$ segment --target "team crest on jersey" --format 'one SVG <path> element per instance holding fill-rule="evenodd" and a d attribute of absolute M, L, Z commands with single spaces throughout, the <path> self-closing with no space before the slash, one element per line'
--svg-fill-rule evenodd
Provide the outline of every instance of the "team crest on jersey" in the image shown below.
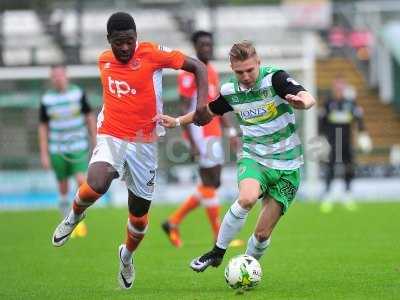
<path fill-rule="evenodd" d="M 272 96 L 272 91 L 268 88 L 266 89 L 262 89 L 260 92 L 262 97 L 265 98 L 271 98 Z"/>
<path fill-rule="evenodd" d="M 238 103 L 239 101 L 239 97 L 235 95 L 234 94 L 231 98 L 232 103 L 235 104 L 233 103 Z"/>
<path fill-rule="evenodd" d="M 135 59 L 130 63 L 129 68 L 133 70 L 137 70 L 141 67 L 141 63 L 139 59 Z"/>

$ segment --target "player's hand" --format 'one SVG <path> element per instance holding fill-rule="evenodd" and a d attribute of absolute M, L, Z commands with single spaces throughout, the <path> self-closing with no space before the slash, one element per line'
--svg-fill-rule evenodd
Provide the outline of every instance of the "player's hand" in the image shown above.
<path fill-rule="evenodd" d="M 46 170 L 48 170 L 50 167 L 50 163 L 49 156 L 46 152 L 46 154 L 41 155 L 41 161 L 42 167 Z"/>
<path fill-rule="evenodd" d="M 174 128 L 180 125 L 178 123 L 176 118 L 166 115 L 160 114 L 154 118 L 154 121 L 160 122 L 158 123 L 164 127 L 169 128 Z"/>
<path fill-rule="evenodd" d="M 300 109 L 304 108 L 304 104 L 302 98 L 296 95 L 288 94 L 285 97 L 286 101 L 293 107 L 296 109 Z"/>
<path fill-rule="evenodd" d="M 371 152 L 373 148 L 372 141 L 370 137 L 367 132 L 359 132 L 357 140 L 358 146 L 361 150 L 362 152 L 367 153 Z"/>

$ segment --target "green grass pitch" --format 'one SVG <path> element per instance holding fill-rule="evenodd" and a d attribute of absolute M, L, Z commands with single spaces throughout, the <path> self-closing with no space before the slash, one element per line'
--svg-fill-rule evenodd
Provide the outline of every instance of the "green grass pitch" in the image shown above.
<path fill-rule="evenodd" d="M 116 277 L 118 266 L 117 248 L 124 238 L 127 213 L 124 209 L 106 208 L 89 210 L 86 222 L 89 227 L 89 235 L 85 238 L 70 240 L 63 248 L 54 248 L 51 244 L 51 235 L 59 220 L 57 211 L 0 212 L 0 299 L 200 299 L 390 299 L 400 299 L 400 203 L 384 204 L 361 204 L 357 212 L 349 212 L 338 206 L 331 214 L 323 215 L 316 204 L 296 203 L 283 218 L 274 233 L 271 246 L 261 263 L 263 270 L 263 280 L 257 288 L 238 296 L 225 284 L 223 272 L 229 258 L 243 252 L 245 247 L 230 249 L 221 267 L 198 274 L 189 269 L 188 264 L 191 259 L 209 249 L 212 245 L 210 229 L 203 210 L 199 209 L 188 217 L 180 228 L 185 246 L 177 250 L 170 245 L 160 227 L 160 222 L 175 208 L 171 206 L 152 206 L 149 231 L 135 257 L 136 271 L 136 280 L 132 289 L 127 291 L 118 289 Z M 247 239 L 254 226 L 259 207 L 255 207 L 240 235 L 241 239 Z"/>

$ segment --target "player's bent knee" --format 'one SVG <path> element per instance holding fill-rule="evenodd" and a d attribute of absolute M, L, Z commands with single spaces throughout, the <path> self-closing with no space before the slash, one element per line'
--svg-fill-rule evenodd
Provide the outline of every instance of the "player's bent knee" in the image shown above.
<path fill-rule="evenodd" d="M 88 171 L 87 180 L 88 185 L 98 194 L 105 194 L 109 188 L 111 184 L 112 180 L 118 177 L 118 173 L 109 163 L 103 162 L 96 162 L 91 164 Z"/>
<path fill-rule="evenodd" d="M 99 180 L 98 178 L 94 178 L 88 177 L 87 182 L 88 184 L 96 193 L 101 194 L 105 194 L 107 191 L 109 186 L 107 186 L 105 185 L 103 180 Z"/>
<path fill-rule="evenodd" d="M 239 195 L 239 197 L 238 201 L 241 207 L 245 208 L 246 209 L 251 209 L 257 201 L 258 199 L 258 195 L 254 194 L 249 194 L 245 195 Z"/>
<path fill-rule="evenodd" d="M 148 222 L 148 214 L 138 217 L 131 214 L 129 214 L 129 222 L 133 227 L 136 231 L 142 232 L 146 230 Z"/>

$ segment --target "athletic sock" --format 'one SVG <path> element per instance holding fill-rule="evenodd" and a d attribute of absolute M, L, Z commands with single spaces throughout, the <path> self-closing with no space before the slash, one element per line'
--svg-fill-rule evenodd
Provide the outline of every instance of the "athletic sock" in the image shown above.
<path fill-rule="evenodd" d="M 225 215 L 220 228 L 216 244 L 217 247 L 223 249 L 227 249 L 229 244 L 239 232 L 245 223 L 249 210 L 242 208 L 238 202 L 239 201 L 235 201 L 231 206 Z"/>
<path fill-rule="evenodd" d="M 249 239 L 248 241 L 247 248 L 245 253 L 248 255 L 252 256 L 258 260 L 261 258 L 261 257 L 265 252 L 269 246 L 270 245 L 271 237 L 270 237 L 266 240 L 262 242 L 258 241 L 254 234 L 252 234 Z"/>
<path fill-rule="evenodd" d="M 216 245 L 215 244 L 212 251 L 218 255 L 220 256 L 224 256 L 226 251 L 226 249 L 223 249 L 219 247 Z"/>
<path fill-rule="evenodd" d="M 170 216 L 168 220 L 170 224 L 175 225 L 179 225 L 186 215 L 191 211 L 196 208 L 199 204 L 199 200 L 195 195 L 191 195 L 186 199 L 174 213 Z"/>
<path fill-rule="evenodd" d="M 147 214 L 143 216 L 139 217 L 136 217 L 130 214 L 129 215 L 129 216 L 127 224 L 127 233 L 126 238 L 125 245 L 128 251 L 132 253 L 136 250 L 140 243 L 142 241 L 147 230 L 148 219 L 148 215 Z"/>
<path fill-rule="evenodd" d="M 102 196 L 102 195 L 96 192 L 89 186 L 87 182 L 84 182 L 79 188 L 74 199 L 72 209 L 76 215 L 80 215 L 90 206 L 98 199 Z"/>
<path fill-rule="evenodd" d="M 79 219 L 80 217 L 80 213 L 79 215 L 75 213 L 73 209 L 72 208 L 66 218 L 66 221 L 72 224 L 76 223 Z"/>
<path fill-rule="evenodd" d="M 216 240 L 219 232 L 220 226 L 221 225 L 220 222 L 219 216 L 220 206 L 218 205 L 212 205 L 214 206 L 206 207 L 205 209 L 213 232 L 214 238 L 214 240 Z"/>
<path fill-rule="evenodd" d="M 220 211 L 219 201 L 217 197 L 217 193 L 215 187 L 205 186 L 199 186 L 198 189 L 199 194 L 201 197 L 201 202 L 205 209 L 210 224 L 214 235 L 214 240 L 218 239 L 217 238 L 220 226 L 219 209 Z"/>
<path fill-rule="evenodd" d="M 124 245 L 121 252 L 121 258 L 122 262 L 126 265 L 131 263 L 132 253 L 134 252 L 129 251 L 126 246 L 127 245 Z"/>

